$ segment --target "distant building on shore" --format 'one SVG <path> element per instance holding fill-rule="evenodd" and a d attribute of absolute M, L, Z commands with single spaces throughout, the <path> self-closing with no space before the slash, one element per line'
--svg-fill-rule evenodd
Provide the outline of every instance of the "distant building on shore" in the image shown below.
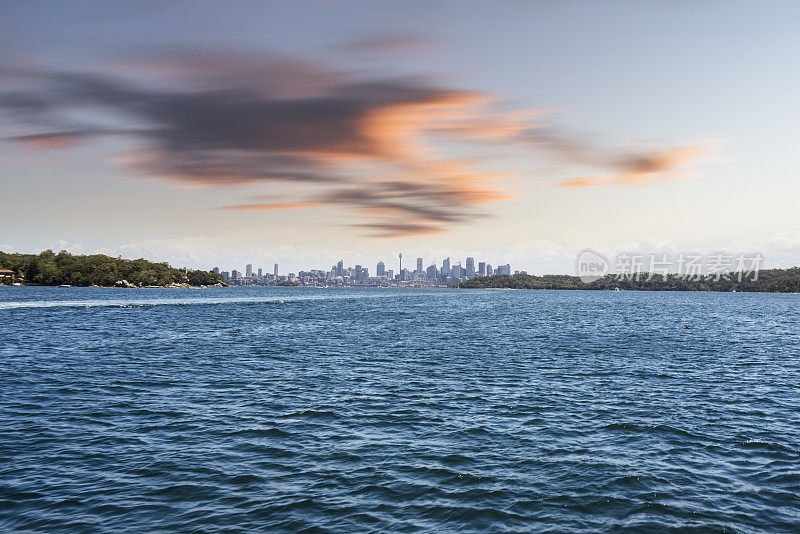
<path fill-rule="evenodd" d="M 466 260 L 466 276 L 467 278 L 471 278 L 475 277 L 476 272 L 475 271 L 475 265 L 474 258 L 470 257 L 469 256 Z"/>

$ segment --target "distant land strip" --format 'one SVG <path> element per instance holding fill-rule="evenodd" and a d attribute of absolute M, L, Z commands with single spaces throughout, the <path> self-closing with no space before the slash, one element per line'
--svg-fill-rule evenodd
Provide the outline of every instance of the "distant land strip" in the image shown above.
<path fill-rule="evenodd" d="M 487 276 L 474 278 L 460 283 L 457 287 L 468 289 L 541 289 L 574 290 L 617 290 L 660 291 L 690 291 L 800 293 L 800 266 L 787 269 L 774 269 L 760 270 L 756 276 L 752 273 L 745 276 L 738 273 L 729 273 L 722 275 L 687 277 L 675 274 L 651 276 L 647 273 L 640 273 L 638 280 L 631 277 L 620 278 L 610 274 L 586 284 L 578 276 L 560 275 L 550 275 L 536 276 L 525 274 Z"/>

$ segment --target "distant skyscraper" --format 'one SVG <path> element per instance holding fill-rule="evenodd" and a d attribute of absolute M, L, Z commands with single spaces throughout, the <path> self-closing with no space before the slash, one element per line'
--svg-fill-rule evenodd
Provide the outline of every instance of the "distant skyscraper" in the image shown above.
<path fill-rule="evenodd" d="M 484 262 L 479 262 L 478 267 L 478 272 L 479 276 L 485 276 L 486 274 L 486 263 Z"/>
<path fill-rule="evenodd" d="M 487 276 L 491 276 L 495 273 L 493 273 L 493 269 L 491 264 L 487 264 L 486 267 L 486 274 Z"/>
<path fill-rule="evenodd" d="M 511 273 L 510 265 L 508 264 L 504 265 L 498 266 L 497 270 L 497 274 L 500 275 L 510 275 Z"/>
<path fill-rule="evenodd" d="M 246 267 L 245 277 L 250 278 L 252 275 L 252 264 L 247 264 Z"/>
<path fill-rule="evenodd" d="M 360 265 L 356 265 L 354 270 L 353 277 L 355 281 L 360 281 L 361 279 L 361 269 L 362 269 Z"/>
<path fill-rule="evenodd" d="M 240 275 L 240 274 L 237 270 L 233 270 L 232 273 L 232 279 L 235 280 L 239 279 Z"/>
<path fill-rule="evenodd" d="M 416 272 L 420 273 L 424 272 L 423 269 L 423 259 L 420 257 L 418 257 L 416 261 L 417 269 L 416 267 Z"/>
<path fill-rule="evenodd" d="M 426 273 L 426 279 L 430 281 L 435 281 L 437 277 L 438 274 L 437 269 L 435 265 L 432 265 L 427 268 Z"/>
<path fill-rule="evenodd" d="M 263 274 L 263 272 L 262 268 L 259 268 L 258 271 L 258 278 L 262 278 Z"/>
<path fill-rule="evenodd" d="M 381 277 L 385 275 L 385 264 L 381 261 L 377 263 L 376 272 L 376 276 Z"/>
<path fill-rule="evenodd" d="M 475 265 L 474 258 L 470 257 L 469 256 L 466 260 L 466 276 L 467 278 L 471 278 L 475 277 Z"/>
<path fill-rule="evenodd" d="M 278 277 L 278 263 L 275 263 L 274 266 L 274 276 Z"/>
<path fill-rule="evenodd" d="M 451 268 L 450 265 L 450 259 L 448 256 L 443 262 L 442 266 L 442 270 L 441 272 L 443 276 L 448 277 L 449 277 Z"/>
<path fill-rule="evenodd" d="M 220 272 L 220 269 L 218 267 L 214 267 L 212 271 L 217 274 L 221 273 Z"/>
<path fill-rule="evenodd" d="M 337 276 L 343 276 L 344 272 L 343 264 L 343 260 L 339 260 L 339 261 L 336 266 L 336 272 Z"/>

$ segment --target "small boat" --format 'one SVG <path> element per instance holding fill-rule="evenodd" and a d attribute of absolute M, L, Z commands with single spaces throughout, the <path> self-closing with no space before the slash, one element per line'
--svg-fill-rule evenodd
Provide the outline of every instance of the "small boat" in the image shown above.
<path fill-rule="evenodd" d="M 70 288 L 72 286 L 68 284 L 63 284 L 58 287 L 66 288 Z"/>

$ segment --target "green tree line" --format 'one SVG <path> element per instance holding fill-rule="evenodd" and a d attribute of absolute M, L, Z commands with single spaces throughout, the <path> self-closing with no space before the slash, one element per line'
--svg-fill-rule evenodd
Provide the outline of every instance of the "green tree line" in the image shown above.
<path fill-rule="evenodd" d="M 23 277 L 26 284 L 42 285 L 105 286 L 113 286 L 118 280 L 126 280 L 135 284 L 161 286 L 173 283 L 189 283 L 193 285 L 211 285 L 222 281 L 221 275 L 206 271 L 189 271 L 188 274 L 171 266 L 165 262 L 156 263 L 143 259 L 130 260 L 110 257 L 102 254 L 90 255 L 74 255 L 65 251 L 56 253 L 51 250 L 46 250 L 38 254 L 0 253 L 0 269 L 8 269 L 14 271 L 17 277 Z"/>
<path fill-rule="evenodd" d="M 763 292 L 784 293 L 800 292 L 800 266 L 787 269 L 771 269 L 759 271 L 756 280 L 752 275 L 739 278 L 739 273 L 731 273 L 719 279 L 715 276 L 689 278 L 676 275 L 657 275 L 650 277 L 645 273 L 641 274 L 638 280 L 631 278 L 618 279 L 615 275 L 609 275 L 589 283 L 584 283 L 578 276 L 560 275 L 552 275 L 536 276 L 524 274 L 510 275 L 498 275 L 474 278 L 459 284 L 459 288 L 508 288 L 512 289 L 613 290 L 617 288 L 622 290 L 679 291 Z"/>

